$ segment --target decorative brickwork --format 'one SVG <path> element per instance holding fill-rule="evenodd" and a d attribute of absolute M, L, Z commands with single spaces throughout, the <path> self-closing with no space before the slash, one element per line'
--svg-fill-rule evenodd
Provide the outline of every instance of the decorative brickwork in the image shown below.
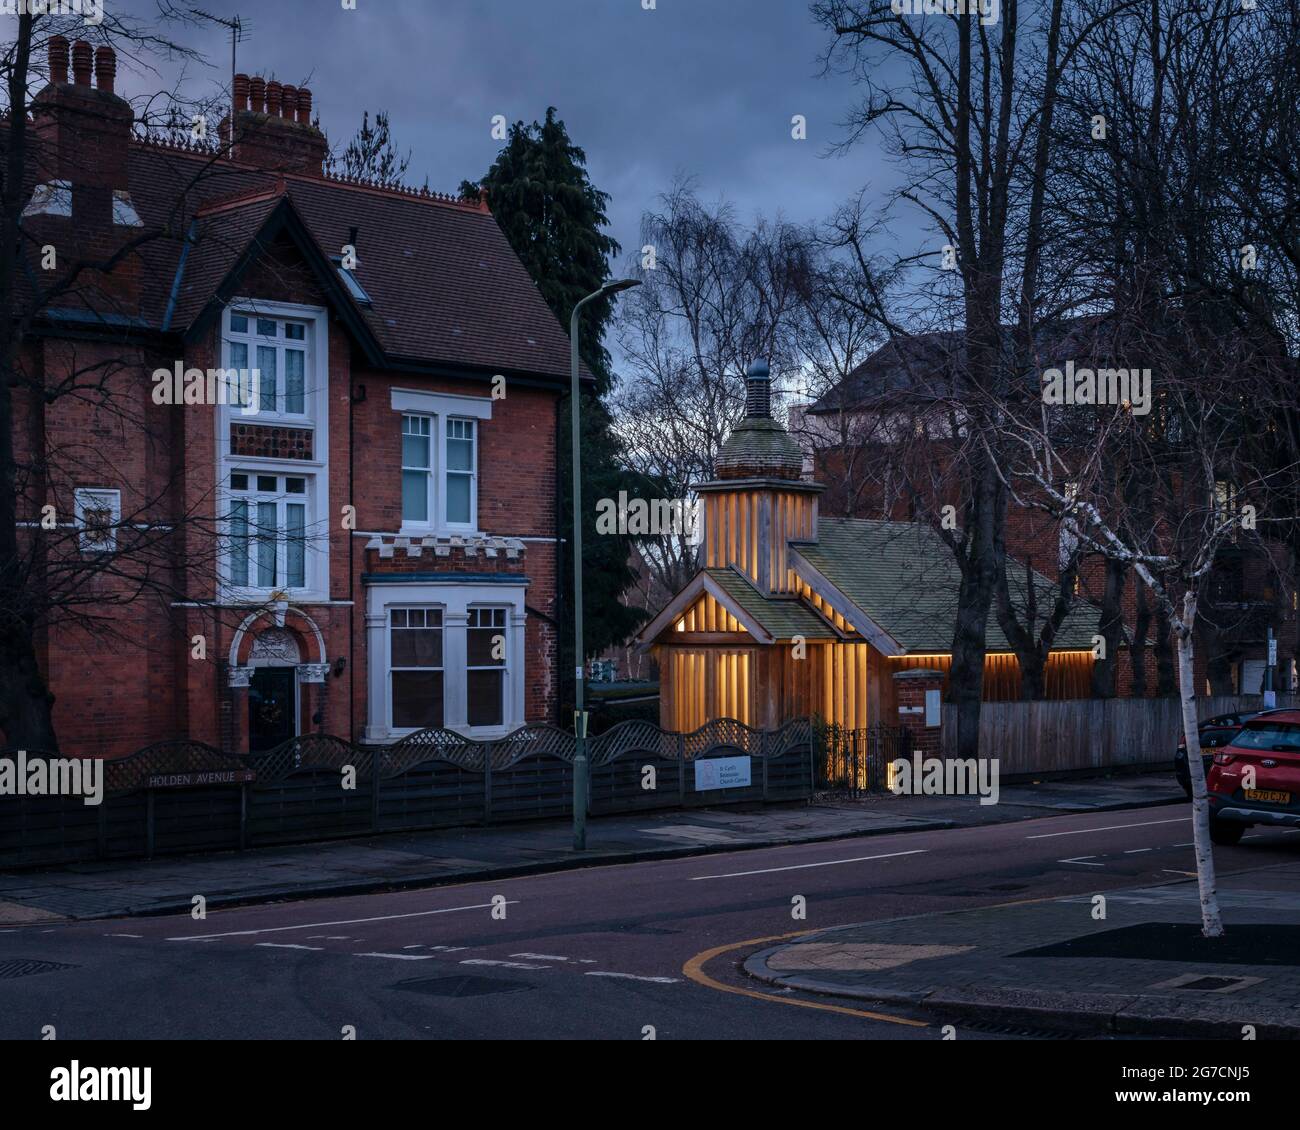
<path fill-rule="evenodd" d="M 898 706 L 898 724 L 909 732 L 911 751 L 926 757 L 941 757 L 941 725 L 926 726 L 926 691 L 940 692 L 944 682 L 944 672 L 925 668 L 894 672 L 895 693 Z"/>
<path fill-rule="evenodd" d="M 310 460 L 314 458 L 314 433 L 311 429 L 257 425 L 233 424 L 232 428 L 231 453 L 238 456 L 243 456 Z"/>

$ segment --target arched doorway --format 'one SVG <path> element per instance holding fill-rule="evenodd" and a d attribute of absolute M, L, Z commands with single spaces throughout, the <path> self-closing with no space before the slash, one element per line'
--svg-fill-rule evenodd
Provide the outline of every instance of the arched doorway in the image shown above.
<path fill-rule="evenodd" d="M 298 670 L 302 657 L 297 640 L 292 632 L 280 627 L 268 627 L 254 639 L 247 664 L 250 669 L 248 702 L 249 752 L 254 753 L 266 751 L 298 735 L 300 711 L 299 703 Z"/>

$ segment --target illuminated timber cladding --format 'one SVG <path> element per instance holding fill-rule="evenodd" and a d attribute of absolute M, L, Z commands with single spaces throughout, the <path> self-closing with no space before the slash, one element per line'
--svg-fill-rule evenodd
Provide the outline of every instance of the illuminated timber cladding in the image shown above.
<path fill-rule="evenodd" d="M 813 715 L 852 729 L 898 718 L 893 673 L 915 667 L 948 671 L 960 576 L 951 551 L 926 524 L 821 517 L 817 505 L 823 486 L 801 479 L 803 459 L 798 444 L 771 415 L 769 367 L 758 361 L 748 372 L 746 412 L 716 459 L 714 480 L 696 486 L 703 503 L 702 569 L 639 634 L 638 643 L 654 650 L 661 669 L 661 725 L 676 731 L 691 731 L 712 718 L 732 717 L 753 726 L 774 727 L 792 718 Z M 1049 699 L 1088 696 L 1096 608 L 1080 601 L 1059 629 L 1045 672 Z M 1019 665 L 992 614 L 988 624 L 984 698 L 1012 699 L 1019 693 Z M 1013 603 L 1025 606 L 1025 570 L 1009 569 Z M 1039 608 L 1051 606 L 1051 582 L 1033 573 Z"/>

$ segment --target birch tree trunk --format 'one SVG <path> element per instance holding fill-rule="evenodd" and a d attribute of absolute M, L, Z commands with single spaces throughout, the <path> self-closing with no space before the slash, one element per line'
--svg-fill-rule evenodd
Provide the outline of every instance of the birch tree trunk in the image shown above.
<path fill-rule="evenodd" d="M 1204 936 L 1211 938 L 1221 937 L 1224 933 L 1218 902 L 1215 869 L 1209 825 L 1209 806 L 1196 709 L 1193 630 L 1196 621 L 1197 597 L 1193 591 L 1184 593 L 1182 615 L 1173 618 L 1183 726 L 1188 758 L 1188 769 L 1192 789 L 1193 827 L 1199 898 Z"/>

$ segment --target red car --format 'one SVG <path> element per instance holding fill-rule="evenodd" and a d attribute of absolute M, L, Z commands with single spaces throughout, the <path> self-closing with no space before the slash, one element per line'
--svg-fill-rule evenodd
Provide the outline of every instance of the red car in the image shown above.
<path fill-rule="evenodd" d="M 1211 838 L 1215 844 L 1233 845 L 1239 842 L 1245 829 L 1253 825 L 1300 827 L 1300 710 L 1278 710 L 1248 721 L 1227 745 L 1215 752 L 1207 781 L 1209 796 Z"/>

